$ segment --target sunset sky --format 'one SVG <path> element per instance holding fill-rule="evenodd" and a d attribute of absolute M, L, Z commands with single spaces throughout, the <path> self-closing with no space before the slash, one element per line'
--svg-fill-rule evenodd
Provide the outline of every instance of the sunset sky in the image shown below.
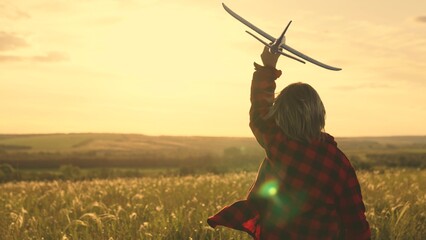
<path fill-rule="evenodd" d="M 136 133 L 152 135 L 244 136 L 252 136 L 248 125 L 249 91 L 254 61 L 260 62 L 261 45 L 244 32 L 247 28 L 224 11 L 219 1 L 171 0 L 0 0 L 0 133 L 55 133 L 88 132 Z M 307 55 L 331 65 L 343 68 L 340 72 L 329 71 L 309 63 L 304 65 L 288 58 L 280 58 L 277 67 L 285 73 L 277 82 L 277 92 L 289 83 L 301 81 L 311 84 L 319 93 L 327 110 L 326 131 L 338 137 L 363 136 L 426 135 L 426 1 L 412 0 L 400 1 L 394 0 L 360 1 L 332 0 L 240 1 L 228 0 L 227 6 L 273 36 L 279 35 L 290 19 L 294 21 L 286 35 L 288 44 Z"/>

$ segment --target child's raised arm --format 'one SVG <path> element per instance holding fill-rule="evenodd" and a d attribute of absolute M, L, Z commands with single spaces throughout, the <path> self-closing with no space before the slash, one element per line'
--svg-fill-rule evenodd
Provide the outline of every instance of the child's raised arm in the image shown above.
<path fill-rule="evenodd" d="M 274 101 L 274 92 L 276 87 L 275 80 L 281 75 L 281 71 L 274 69 L 279 58 L 279 54 L 270 53 L 268 48 L 266 46 L 261 54 L 261 58 L 264 66 L 254 63 L 255 68 L 251 88 L 251 94 L 250 101 L 251 99 L 250 118 L 250 126 L 257 140 L 262 147 L 264 147 L 264 135 L 275 127 L 276 127 L 275 123 L 273 119 L 266 119 L 270 109 Z"/>

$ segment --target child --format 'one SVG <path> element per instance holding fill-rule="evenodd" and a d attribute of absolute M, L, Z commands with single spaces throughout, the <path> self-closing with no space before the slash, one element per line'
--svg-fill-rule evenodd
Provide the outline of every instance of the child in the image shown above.
<path fill-rule="evenodd" d="M 206 221 L 212 227 L 220 225 L 247 232 L 255 239 L 275 240 L 282 239 L 336 239 L 340 238 L 361 240 L 370 238 L 370 228 L 365 216 L 365 207 L 362 199 L 360 187 L 354 170 L 347 158 L 339 149 L 333 137 L 323 132 L 325 121 L 325 110 L 322 102 L 316 91 L 309 84 L 299 83 L 291 84 L 282 90 L 278 97 L 274 100 L 275 80 L 281 75 L 281 71 L 275 69 L 279 54 L 270 53 L 266 46 L 261 56 L 264 67 L 256 64 L 252 82 L 251 93 L 250 126 L 257 140 L 266 152 L 266 157 L 260 167 L 257 178 L 250 191 L 246 200 L 239 201 L 224 208 Z"/>

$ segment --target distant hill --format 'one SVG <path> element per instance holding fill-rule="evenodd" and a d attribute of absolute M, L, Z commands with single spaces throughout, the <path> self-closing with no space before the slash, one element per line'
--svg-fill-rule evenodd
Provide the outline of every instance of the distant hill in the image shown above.
<path fill-rule="evenodd" d="M 236 146 L 244 148 L 252 148 L 258 146 L 254 138 L 222 137 L 195 137 L 165 136 L 150 136 L 139 134 L 108 134 L 86 133 L 77 133 L 75 134 L 46 134 L 10 135 L 0 134 L 0 150 L 11 152 L 15 151 L 32 153 L 41 152 L 60 152 L 64 153 L 71 152 L 100 151 L 150 151 L 191 151 L 209 153 L 218 153 L 223 151 L 223 149 Z"/>
<path fill-rule="evenodd" d="M 117 166 L 161 166 L 184 165 L 189 162 L 212 161 L 227 159 L 231 160 L 240 159 L 242 163 L 249 161 L 256 163 L 265 155 L 253 137 L 249 138 L 237 137 L 159 136 L 150 136 L 139 134 L 113 134 L 77 133 L 75 134 L 34 134 L 20 135 L 0 134 L 0 163 L 8 163 L 21 166 L 36 167 L 48 166 L 53 167 L 64 164 L 75 164 L 81 166 L 91 166 L 102 164 Z M 368 159 L 385 158 L 390 155 L 398 155 L 398 159 L 407 154 L 419 154 L 426 155 L 426 136 L 399 136 L 397 137 L 372 137 L 340 138 L 336 139 L 340 148 L 345 152 L 347 156 L 359 159 Z"/>
<path fill-rule="evenodd" d="M 187 150 L 201 152 L 221 153 L 227 147 L 254 148 L 258 145 L 253 137 L 248 138 L 240 137 L 210 137 L 188 136 L 151 136 L 139 134 L 120 134 L 86 133 L 76 133 L 74 134 L 24 134 L 18 135 L 0 134 L 0 151 L 25 151 L 30 153 L 41 152 L 68 152 L 113 150 L 114 151 L 160 151 Z M 347 151 L 351 151 L 388 150 L 395 148 L 406 148 L 422 150 L 426 150 L 426 136 L 397 136 L 393 137 L 367 137 L 335 138 L 340 147 Z"/>
<path fill-rule="evenodd" d="M 257 163 L 264 153 L 253 138 L 211 137 L 188 137 L 166 136 L 150 136 L 139 134 L 111 134 L 79 133 L 77 134 L 56 134 L 0 135 L 0 163 L 8 163 L 16 167 L 33 168 L 57 167 L 63 165 L 70 164 L 82 167 L 96 167 L 100 166 L 117 167 L 170 167 L 217 162 L 222 159 L 225 153 L 229 156 L 243 156 L 253 162 L 255 158 Z"/>

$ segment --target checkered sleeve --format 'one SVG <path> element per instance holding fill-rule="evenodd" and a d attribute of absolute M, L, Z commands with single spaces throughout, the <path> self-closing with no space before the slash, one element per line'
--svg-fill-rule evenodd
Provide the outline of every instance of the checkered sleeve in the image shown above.
<path fill-rule="evenodd" d="M 264 147 L 264 136 L 268 130 L 275 125 L 274 120 L 266 118 L 274 101 L 274 92 L 276 87 L 275 80 L 281 76 L 281 71 L 274 68 L 264 67 L 254 62 L 255 70 L 253 77 L 251 88 L 251 94 L 250 98 L 251 102 L 250 115 L 250 127 L 254 135 L 261 146 Z"/>
<path fill-rule="evenodd" d="M 241 200 L 236 202 L 231 205 L 225 207 L 213 216 L 208 218 L 207 222 L 213 229 L 217 226 L 223 226 L 234 229 L 246 232 L 252 236 L 256 239 L 259 239 L 260 227 L 258 223 L 259 219 L 259 213 L 256 206 L 253 202 L 245 200 Z"/>
<path fill-rule="evenodd" d="M 338 197 L 338 211 L 340 216 L 342 227 L 343 234 L 345 237 L 345 239 L 353 239 L 359 240 L 370 239 L 371 233 L 369 225 L 366 219 L 365 212 L 365 207 L 363 202 L 362 197 L 360 186 L 354 170 L 351 165 L 347 172 L 345 180 L 343 181 L 341 194 Z"/>

